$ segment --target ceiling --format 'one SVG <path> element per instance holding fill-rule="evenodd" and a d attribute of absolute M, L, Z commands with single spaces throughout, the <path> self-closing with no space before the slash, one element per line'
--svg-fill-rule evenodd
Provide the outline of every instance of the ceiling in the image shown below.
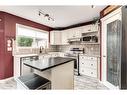
<path fill-rule="evenodd" d="M 93 18 L 98 17 L 99 17 L 99 15 L 100 11 L 104 9 L 107 6 L 95 6 L 95 8 L 92 8 L 90 4 L 89 6 L 86 5 L 82 6 L 0 6 L 0 11 L 4 11 L 21 17 L 37 22 L 41 24 L 43 24 L 54 28 L 59 27 L 65 27 L 76 24 L 85 22 L 93 20 Z M 38 13 L 39 10 L 41 10 L 45 13 L 49 14 L 52 18 L 54 18 L 55 21 L 49 21 L 42 16 L 39 16 Z"/>

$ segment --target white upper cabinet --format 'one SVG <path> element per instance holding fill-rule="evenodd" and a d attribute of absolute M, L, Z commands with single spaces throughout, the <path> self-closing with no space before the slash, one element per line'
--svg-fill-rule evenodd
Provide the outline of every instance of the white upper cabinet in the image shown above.
<path fill-rule="evenodd" d="M 62 38 L 62 45 L 66 45 L 70 43 L 68 43 L 69 34 L 68 36 L 69 32 L 68 30 L 64 30 L 62 31 L 61 32 L 61 36 L 62 34 L 61 40 Z"/>
<path fill-rule="evenodd" d="M 92 25 L 88 25 L 80 27 L 73 28 L 65 30 L 59 31 L 51 31 L 50 34 L 50 44 L 53 45 L 64 45 L 69 44 L 68 41 L 68 39 L 77 38 L 78 38 L 82 37 L 82 33 L 97 32 L 98 30 L 98 26 L 94 24 L 90 24 Z"/>
<path fill-rule="evenodd" d="M 50 44 L 53 45 L 61 45 L 62 43 L 62 38 L 61 40 L 62 35 L 61 37 L 61 31 L 51 31 L 50 34 Z"/>
<path fill-rule="evenodd" d="M 82 33 L 82 29 L 83 28 L 80 27 L 76 28 L 68 29 L 69 33 L 68 32 L 69 39 L 74 38 L 80 38 Z"/>
<path fill-rule="evenodd" d="M 98 25 L 96 24 L 90 24 L 92 25 L 87 25 L 82 27 L 83 29 L 82 28 L 82 33 L 97 32 L 98 30 Z"/>
<path fill-rule="evenodd" d="M 75 37 L 75 33 L 73 29 L 69 29 L 67 30 L 68 32 L 68 36 L 69 40 L 70 38 L 74 38 Z"/>
<path fill-rule="evenodd" d="M 91 25 L 87 25 L 82 27 L 83 29 L 82 28 L 82 33 L 86 33 L 91 32 Z"/>
<path fill-rule="evenodd" d="M 95 32 L 99 31 L 99 27 L 98 24 L 93 24 L 92 27 L 92 31 Z"/>

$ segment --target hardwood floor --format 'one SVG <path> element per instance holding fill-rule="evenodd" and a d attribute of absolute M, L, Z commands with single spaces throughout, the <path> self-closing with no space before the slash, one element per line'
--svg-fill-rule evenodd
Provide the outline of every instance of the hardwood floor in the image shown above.
<path fill-rule="evenodd" d="M 0 89 L 16 89 L 16 80 L 15 82 L 14 78 L 8 78 L 10 79 L 0 80 Z"/>
<path fill-rule="evenodd" d="M 107 90 L 108 88 L 102 84 L 100 83 L 99 82 L 99 81 L 94 78 L 93 78 L 86 76 L 75 76 L 74 79 L 74 89 L 77 90 Z M 16 89 L 16 81 L 12 78 L 8 78 L 10 79 L 0 80 L 0 89 Z"/>
<path fill-rule="evenodd" d="M 74 86 L 75 88 L 73 89 L 78 90 L 108 90 L 108 88 L 99 82 L 100 81 L 96 79 L 91 77 L 85 76 L 75 76 L 74 79 Z"/>

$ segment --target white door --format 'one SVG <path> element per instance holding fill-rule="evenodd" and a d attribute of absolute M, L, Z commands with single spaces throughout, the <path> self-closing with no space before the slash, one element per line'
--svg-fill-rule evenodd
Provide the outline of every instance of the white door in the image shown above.
<path fill-rule="evenodd" d="M 108 58 L 107 53 L 107 45 L 108 47 L 107 42 L 108 38 L 107 40 L 107 34 L 108 32 L 106 31 L 110 31 L 108 29 L 108 25 L 115 21 L 121 21 L 121 9 L 118 9 L 116 10 L 112 13 L 111 13 L 105 17 L 101 19 L 102 25 L 101 41 L 102 40 L 101 46 L 102 50 L 101 48 L 102 55 L 101 59 L 102 63 L 102 68 L 101 66 L 102 70 L 101 73 L 102 71 L 102 81 L 105 85 L 111 89 L 117 89 L 118 87 L 118 85 L 114 85 L 110 80 L 109 82 L 109 77 L 108 72 L 109 74 L 108 70 L 109 72 L 109 61 L 106 59 Z M 112 35 L 111 37 L 113 37 Z"/>

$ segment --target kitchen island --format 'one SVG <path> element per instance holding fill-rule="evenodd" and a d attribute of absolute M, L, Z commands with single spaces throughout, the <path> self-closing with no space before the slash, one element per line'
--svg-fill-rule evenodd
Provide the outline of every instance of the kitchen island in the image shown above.
<path fill-rule="evenodd" d="M 49 58 L 40 58 L 37 60 L 26 60 L 24 63 L 24 65 L 28 66 L 32 68 L 33 68 L 33 73 L 34 73 L 43 77 L 46 78 L 51 81 L 51 89 L 73 89 L 74 87 L 74 63 L 76 60 L 71 58 L 55 57 L 51 57 Z"/>

